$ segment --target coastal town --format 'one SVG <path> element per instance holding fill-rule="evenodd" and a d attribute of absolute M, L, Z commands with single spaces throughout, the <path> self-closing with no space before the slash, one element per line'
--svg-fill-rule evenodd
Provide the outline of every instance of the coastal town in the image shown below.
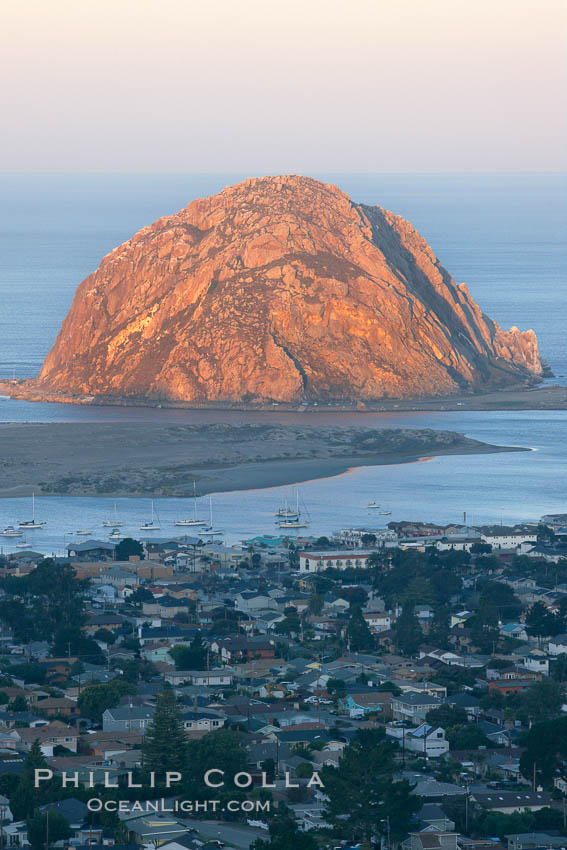
<path fill-rule="evenodd" d="M 466 850 L 565 847 L 567 835 L 567 513 L 513 526 L 438 525 L 416 521 L 388 522 L 382 527 L 346 528 L 328 537 L 259 536 L 234 546 L 199 536 L 198 528 L 168 539 L 154 534 L 68 543 L 65 558 L 26 548 L 0 557 L 0 847 L 159 848 L 178 850 L 221 848 L 388 848 Z"/>

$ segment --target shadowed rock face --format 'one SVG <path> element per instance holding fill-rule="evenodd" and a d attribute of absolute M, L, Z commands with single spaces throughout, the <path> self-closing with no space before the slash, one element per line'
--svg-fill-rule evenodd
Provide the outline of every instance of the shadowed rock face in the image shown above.
<path fill-rule="evenodd" d="M 212 197 L 194 201 L 187 208 L 144 228 L 104 258 L 98 269 L 79 286 L 70 311 L 34 385 L 36 390 L 52 393 L 160 399 L 172 401 L 264 401 L 363 400 L 455 394 L 464 390 L 487 389 L 537 378 L 543 373 L 534 332 L 505 331 L 482 313 L 463 284 L 457 286 L 427 244 L 408 222 L 383 209 L 354 203 L 336 187 L 298 176 L 249 179 Z"/>

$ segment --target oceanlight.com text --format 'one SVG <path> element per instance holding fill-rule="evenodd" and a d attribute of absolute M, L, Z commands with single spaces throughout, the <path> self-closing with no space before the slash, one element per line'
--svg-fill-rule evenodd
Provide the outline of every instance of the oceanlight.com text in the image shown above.
<path fill-rule="evenodd" d="M 158 800 L 132 801 L 127 799 L 109 800 L 94 797 L 87 800 L 87 806 L 90 812 L 133 813 L 145 814 L 150 813 L 202 813 L 241 812 L 247 813 L 258 812 L 265 813 L 270 811 L 270 801 L 248 800 L 231 800 L 222 802 L 218 800 L 166 800 L 162 798 Z"/>

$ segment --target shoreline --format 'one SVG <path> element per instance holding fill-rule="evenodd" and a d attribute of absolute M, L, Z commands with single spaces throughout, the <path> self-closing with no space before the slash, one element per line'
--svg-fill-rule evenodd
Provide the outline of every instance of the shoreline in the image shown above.
<path fill-rule="evenodd" d="M 522 447 L 491 447 L 487 446 L 485 450 L 475 450 L 471 449 L 440 451 L 432 455 L 393 455 L 389 457 L 361 458 L 307 461 L 302 463 L 304 473 L 311 472 L 311 474 L 298 478 L 296 474 L 292 474 L 293 463 L 279 465 L 267 463 L 264 469 L 247 465 L 221 470 L 224 474 L 217 479 L 225 482 L 225 486 L 208 489 L 206 484 L 202 495 L 213 495 L 217 493 L 266 489 L 300 485 L 316 480 L 323 480 L 341 476 L 362 467 L 384 466 L 425 462 L 439 457 L 457 455 L 476 455 L 518 451 L 531 451 L 531 449 Z M 245 469 L 247 474 L 246 486 L 239 486 L 237 481 L 230 480 Z M 249 484 L 252 477 L 253 483 Z"/>
<path fill-rule="evenodd" d="M 541 386 L 517 386 L 484 393 L 470 393 L 452 396 L 429 397 L 414 399 L 378 399 L 374 401 L 345 403 L 333 401 L 290 403 L 282 402 L 266 403 L 178 402 L 163 400 L 85 396 L 70 396 L 41 392 L 25 386 L 26 382 L 20 383 L 0 378 L 0 394 L 10 399 L 26 401 L 31 403 L 68 404 L 90 407 L 112 407 L 142 409 L 228 411 L 277 413 L 288 412 L 355 412 L 359 413 L 482 410 L 567 410 L 567 387 L 556 384 Z"/>
<path fill-rule="evenodd" d="M 493 445 L 469 438 L 455 432 L 426 429 L 372 429 L 353 426 L 347 427 L 288 425 L 188 425 L 152 426 L 136 424 L 51 423 L 15 424 L 0 423 L 0 471 L 2 475 L 0 498 L 26 497 L 30 494 L 81 497 L 148 498 L 192 496 L 194 481 L 199 496 L 215 493 L 287 486 L 311 480 L 338 476 L 358 467 L 410 463 L 447 455 L 466 455 L 529 451 L 527 447 Z"/>

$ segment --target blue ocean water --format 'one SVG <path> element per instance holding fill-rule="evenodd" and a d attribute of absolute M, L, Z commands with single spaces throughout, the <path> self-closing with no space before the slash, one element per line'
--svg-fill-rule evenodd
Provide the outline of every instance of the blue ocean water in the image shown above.
<path fill-rule="evenodd" d="M 419 229 L 457 282 L 464 281 L 483 310 L 506 327 L 533 328 L 558 382 L 567 383 L 567 175 L 394 175 L 312 174 L 316 178 L 336 183 L 356 201 L 384 206 L 409 219 Z M 248 176 L 246 175 L 0 175 L 0 377 L 35 377 L 59 329 L 79 282 L 97 266 L 103 256 L 145 224 Z M 391 519 L 412 518 L 457 521 L 465 510 L 475 522 L 515 521 L 567 510 L 567 413 L 563 411 L 402 413 L 398 414 L 319 413 L 308 415 L 309 422 L 451 429 L 491 443 L 534 447 L 530 453 L 443 457 L 421 463 L 362 468 L 335 478 L 303 483 L 300 488 L 313 518 L 309 533 L 325 534 L 344 525 L 378 522 L 364 507 L 373 498 L 392 509 Z M 0 421 L 91 421 L 190 422 L 223 421 L 306 421 L 305 414 L 239 413 L 36 404 L 1 399 Z M 44 531 L 31 533 L 44 550 L 59 551 L 75 530 L 87 526 L 98 536 L 103 515 L 111 512 L 113 500 L 46 497 L 40 503 L 48 523 Z M 230 541 L 248 534 L 274 532 L 273 509 L 282 497 L 278 489 L 215 496 L 215 512 Z M 0 499 L 0 527 L 25 517 L 29 507 L 25 500 Z M 147 518 L 140 500 L 120 500 L 119 509 L 133 532 Z M 173 520 L 184 508 L 179 500 L 158 500 L 164 534 L 174 534 Z M 0 454 L 9 455 L 9 446 L 0 445 Z M 2 540 L 5 551 L 15 545 Z"/>

